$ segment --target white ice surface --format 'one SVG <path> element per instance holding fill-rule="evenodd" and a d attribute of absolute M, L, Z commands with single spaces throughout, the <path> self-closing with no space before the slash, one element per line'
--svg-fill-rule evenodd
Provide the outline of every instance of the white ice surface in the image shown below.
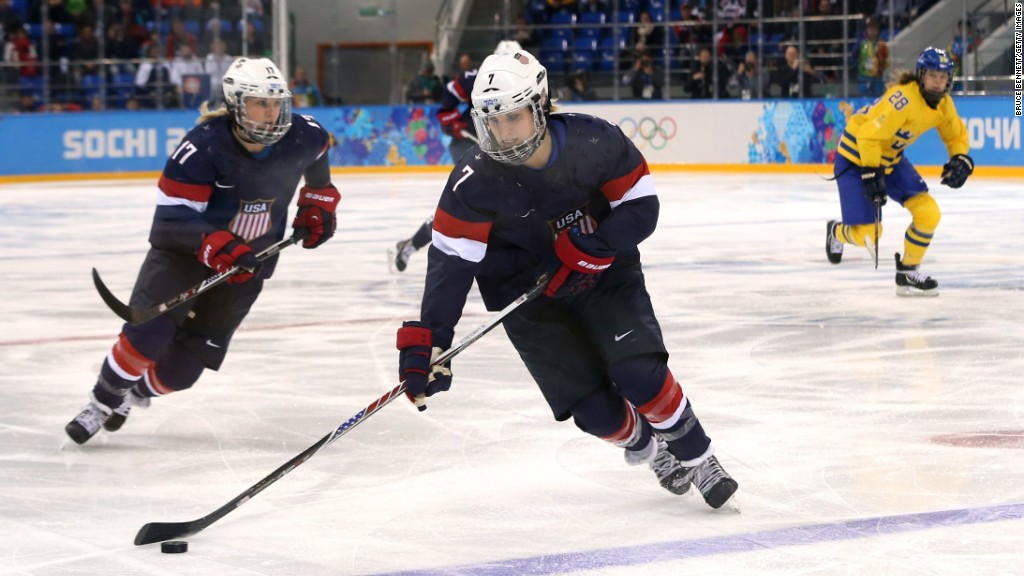
<path fill-rule="evenodd" d="M 680 575 L 1007 575 L 1024 573 L 1024 352 L 1024 244 L 1021 181 L 974 179 L 957 192 L 930 181 L 944 215 L 923 269 L 941 282 L 937 299 L 900 299 L 894 292 L 893 252 L 901 251 L 908 213 L 889 203 L 878 271 L 855 246 L 835 268 L 824 259 L 824 221 L 839 214 L 834 185 L 816 176 L 656 174 L 654 178 L 663 204 L 659 230 L 642 245 L 648 283 L 672 356 L 670 361 L 727 468 L 739 482 L 738 513 L 713 512 L 694 494 L 675 498 L 659 487 L 650 471 L 625 466 L 620 452 L 564 423 L 556 423 L 501 329 L 486 336 L 455 359 L 453 391 L 431 399 L 424 414 L 400 398 L 259 495 L 189 540 L 187 555 L 162 555 L 157 545 L 133 547 L 133 536 L 146 521 L 188 521 L 212 512 L 328 433 L 397 383 L 394 333 L 402 320 L 417 317 L 426 258 L 418 252 L 405 274 L 389 274 L 384 251 L 431 213 L 445 175 L 337 176 L 343 197 L 337 238 L 315 251 L 290 248 L 234 342 L 221 372 L 207 372 L 193 390 L 157 399 L 148 411 L 136 411 L 117 434 L 102 433 L 82 447 L 66 442 L 62 427 L 80 408 L 121 325 L 93 290 L 89 269 L 96 267 L 114 293 L 126 300 L 144 254 L 155 194 L 151 180 L 0 185 L 0 575 L 181 575 L 571 574 L 575 576 Z M 490 317 L 473 294 L 456 337 Z"/>

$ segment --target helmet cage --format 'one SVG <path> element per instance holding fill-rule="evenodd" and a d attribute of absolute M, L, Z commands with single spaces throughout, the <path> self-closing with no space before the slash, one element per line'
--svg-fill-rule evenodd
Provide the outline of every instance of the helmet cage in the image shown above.
<path fill-rule="evenodd" d="M 229 69 L 223 79 L 223 87 L 225 102 L 243 139 L 256 144 L 271 145 L 280 140 L 291 128 L 291 93 L 273 62 L 268 59 L 259 59 L 255 60 L 240 58 Z M 276 119 L 267 122 L 249 119 L 247 102 L 251 99 L 261 99 L 280 101 L 280 109 Z"/>
<path fill-rule="evenodd" d="M 479 140 L 479 145 L 482 151 L 498 162 L 513 165 L 520 165 L 527 161 L 539 146 L 546 131 L 546 116 L 540 95 L 536 94 L 523 104 L 514 108 L 473 109 L 471 113 Z M 510 145 L 502 146 L 500 138 L 492 131 L 492 123 L 499 117 L 507 115 L 517 111 L 524 111 L 528 108 L 533 120 L 534 133 L 521 142 Z"/>
<path fill-rule="evenodd" d="M 495 54 L 487 57 L 479 69 L 472 93 L 472 109 L 471 114 L 478 136 L 480 149 L 496 161 L 517 166 L 527 161 L 541 144 L 547 128 L 547 114 L 550 110 L 548 90 L 547 70 L 528 52 L 522 50 L 509 54 Z M 528 113 L 532 119 L 533 133 L 511 144 L 503 130 L 495 131 L 502 123 L 515 122 L 503 117 L 519 110 Z"/>
<path fill-rule="evenodd" d="M 928 47 L 919 55 L 916 61 L 915 73 L 922 95 L 929 106 L 933 108 L 951 91 L 955 65 L 946 50 L 940 48 Z M 924 77 L 927 70 L 932 70 L 947 73 L 947 83 L 942 91 L 927 90 L 925 86 Z"/>

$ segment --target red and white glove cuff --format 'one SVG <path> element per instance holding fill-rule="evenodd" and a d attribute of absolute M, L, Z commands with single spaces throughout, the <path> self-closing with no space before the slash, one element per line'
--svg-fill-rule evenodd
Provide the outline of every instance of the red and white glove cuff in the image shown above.
<path fill-rule="evenodd" d="M 563 231 L 556 239 L 554 246 L 556 254 L 565 266 L 577 272 L 588 274 L 596 274 L 602 272 L 611 266 L 615 259 L 615 256 L 600 257 L 589 254 L 577 248 L 571 239 L 567 231 Z"/>

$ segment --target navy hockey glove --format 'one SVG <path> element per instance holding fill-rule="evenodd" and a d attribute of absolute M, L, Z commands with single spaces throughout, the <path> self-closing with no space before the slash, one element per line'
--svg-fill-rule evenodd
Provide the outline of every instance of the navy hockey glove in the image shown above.
<path fill-rule="evenodd" d="M 541 278 L 545 274 L 549 280 L 544 295 L 555 298 L 579 295 L 593 288 L 605 270 L 611 266 L 616 257 L 600 246 L 591 237 L 580 235 L 576 227 L 562 231 L 557 237 L 554 243 L 554 252 L 541 267 Z"/>
<path fill-rule="evenodd" d="M 969 176 L 973 173 L 974 165 L 972 158 L 967 155 L 961 154 L 956 154 L 943 166 L 943 170 L 941 176 L 941 183 L 955 189 L 963 186 Z"/>
<path fill-rule="evenodd" d="M 316 248 L 328 240 L 334 235 L 336 228 L 335 211 L 342 197 L 332 183 L 323 188 L 313 188 L 305 186 L 300 189 L 298 203 L 298 211 L 292 225 L 300 237 L 305 234 L 302 246 L 308 249 Z"/>
<path fill-rule="evenodd" d="M 879 206 L 884 206 L 887 201 L 887 195 L 884 168 L 876 167 L 872 168 L 868 167 L 861 167 L 861 174 L 863 190 L 865 196 L 871 204 L 877 202 Z"/>
<path fill-rule="evenodd" d="M 449 390 L 452 378 L 452 374 L 449 366 L 431 365 L 442 352 L 441 348 L 433 346 L 433 335 L 429 325 L 418 321 L 406 321 L 397 332 L 397 347 L 400 352 L 399 361 L 399 372 L 400 380 L 406 382 L 406 396 L 422 411 L 426 409 L 425 398 L 436 393 Z"/>
<path fill-rule="evenodd" d="M 203 264 L 220 274 L 237 265 L 243 269 L 227 279 L 227 283 L 240 283 L 248 281 L 260 272 L 262 264 L 254 255 L 251 248 L 242 240 L 230 232 L 222 230 L 204 236 L 196 258 Z"/>
<path fill-rule="evenodd" d="M 462 118 L 462 114 L 459 109 L 455 109 L 447 111 L 439 111 L 437 115 L 443 131 L 454 138 L 464 138 L 463 132 L 468 132 L 468 126 Z"/>

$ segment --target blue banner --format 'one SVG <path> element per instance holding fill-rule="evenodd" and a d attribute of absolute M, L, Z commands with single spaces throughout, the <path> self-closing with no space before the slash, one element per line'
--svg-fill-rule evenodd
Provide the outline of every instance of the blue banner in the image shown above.
<path fill-rule="evenodd" d="M 0 115 L 0 176 L 79 174 L 99 174 L 159 171 L 187 131 L 194 126 L 199 114 L 193 110 L 162 111 L 51 113 Z M 448 149 L 449 137 L 443 134 L 436 117 L 436 106 L 350 106 L 329 108 L 303 108 L 295 111 L 311 116 L 331 134 L 330 164 L 339 167 L 374 167 L 452 165 Z M 718 137 L 746 139 L 755 134 L 748 159 L 751 164 L 795 163 L 800 164 L 827 164 L 834 158 L 836 142 L 849 115 L 868 100 L 832 100 L 766 101 L 762 117 L 746 130 L 735 130 Z M 970 135 L 971 154 L 978 166 L 1023 167 L 1024 159 L 1021 148 L 1021 117 L 1014 116 L 1014 103 L 1011 97 L 963 97 L 954 99 Z M 933 129 L 908 149 L 907 157 L 917 165 L 941 165 L 949 155 Z M 672 106 L 687 106 L 689 102 L 671 101 Z M 655 109 L 659 104 L 647 104 L 644 110 Z M 692 104 L 707 107 L 709 101 Z"/>

